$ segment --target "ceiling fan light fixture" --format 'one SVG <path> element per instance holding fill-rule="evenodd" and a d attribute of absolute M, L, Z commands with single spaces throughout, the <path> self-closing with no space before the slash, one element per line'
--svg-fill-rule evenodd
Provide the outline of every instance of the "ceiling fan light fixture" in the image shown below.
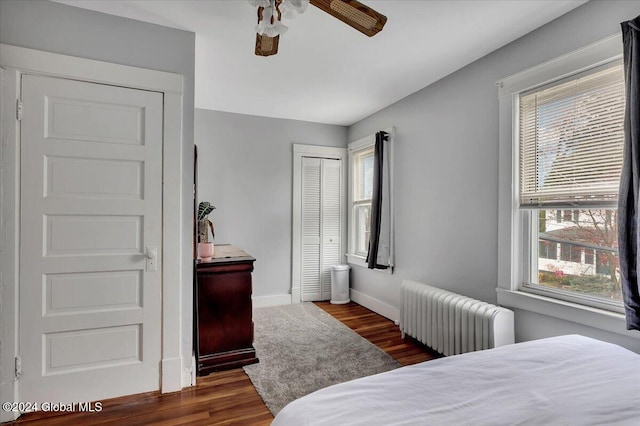
<path fill-rule="evenodd" d="M 274 37 L 287 33 L 288 27 L 284 25 L 279 21 L 277 21 L 273 24 L 269 25 L 261 25 L 264 23 L 262 22 L 256 26 L 256 32 L 260 35 L 265 35 L 269 37 Z"/>
<path fill-rule="evenodd" d="M 259 19 L 258 23 L 255 28 L 256 32 L 260 35 L 265 35 L 269 37 L 275 37 L 282 34 L 286 33 L 289 28 L 283 25 L 279 19 L 275 19 L 273 7 L 269 6 L 270 7 L 263 7 L 261 11 L 259 6 Z"/>
<path fill-rule="evenodd" d="M 270 0 L 248 0 L 249 4 L 253 6 L 254 7 L 269 7 L 271 4 Z"/>
<path fill-rule="evenodd" d="M 256 33 L 260 35 L 265 35 L 269 37 L 274 37 L 286 33 L 288 27 L 281 23 L 281 19 L 282 13 L 280 9 L 282 3 L 291 1 L 289 0 L 266 0 L 269 4 L 266 6 L 258 6 L 258 22 L 255 28 Z M 263 0 L 248 0 L 252 5 L 257 2 Z"/>
<path fill-rule="evenodd" d="M 279 9 L 281 12 L 283 17 L 287 19 L 292 19 L 301 14 L 305 12 L 309 4 L 309 0 L 282 0 Z"/>

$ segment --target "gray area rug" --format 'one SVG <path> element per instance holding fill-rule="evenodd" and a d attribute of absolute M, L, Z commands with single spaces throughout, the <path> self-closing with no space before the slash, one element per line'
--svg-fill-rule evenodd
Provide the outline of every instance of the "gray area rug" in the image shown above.
<path fill-rule="evenodd" d="M 331 385 L 394 369 L 401 366 L 396 360 L 312 303 L 302 303 L 291 305 L 253 309 L 253 319 L 255 324 L 254 341 L 259 363 L 243 367 L 268 408 L 275 415 L 288 403 L 314 391 Z"/>

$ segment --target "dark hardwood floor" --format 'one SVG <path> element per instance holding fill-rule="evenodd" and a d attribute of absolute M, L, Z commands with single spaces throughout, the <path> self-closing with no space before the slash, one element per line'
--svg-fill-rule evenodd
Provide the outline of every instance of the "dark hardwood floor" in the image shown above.
<path fill-rule="evenodd" d="M 269 425 L 273 418 L 243 370 L 239 369 L 217 372 L 205 377 L 198 377 L 196 386 L 179 392 L 164 394 L 152 392 L 102 401 L 103 405 L 102 411 L 98 413 L 72 413 L 68 414 L 36 413 L 25 414 L 18 421 L 7 424 L 34 426 L 39 425 L 164 425 Z M 353 302 L 343 305 L 332 305 L 328 302 L 317 302 L 318 306 L 391 355 L 403 365 L 408 365 L 436 358 L 438 355 L 410 337 L 402 339 L 397 326 L 391 321 Z"/>
<path fill-rule="evenodd" d="M 414 364 L 440 357 L 440 355 L 409 336 L 402 339 L 398 328 L 393 322 L 370 310 L 353 302 L 342 305 L 334 305 L 327 302 L 316 302 L 315 304 L 368 340 L 382 349 L 398 361 L 403 366 Z"/>

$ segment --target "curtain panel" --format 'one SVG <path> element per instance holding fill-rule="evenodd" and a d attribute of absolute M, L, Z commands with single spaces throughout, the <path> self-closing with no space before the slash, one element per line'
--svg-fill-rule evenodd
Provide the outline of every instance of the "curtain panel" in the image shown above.
<path fill-rule="evenodd" d="M 366 261 L 369 269 L 387 269 L 391 272 L 393 266 L 393 252 L 392 189 L 391 181 L 392 177 L 391 153 L 390 138 L 388 132 L 377 132 L 374 153 L 373 182 L 369 247 Z"/>
<path fill-rule="evenodd" d="M 618 203 L 618 243 L 621 278 L 621 284 L 625 311 L 627 330 L 640 330 L 640 293 L 638 277 L 638 270 L 640 266 L 640 237 L 639 233 L 640 209 L 640 62 L 640 15 L 633 20 L 622 23 L 623 47 L 626 99 L 624 126 L 625 138 L 624 155 Z"/>

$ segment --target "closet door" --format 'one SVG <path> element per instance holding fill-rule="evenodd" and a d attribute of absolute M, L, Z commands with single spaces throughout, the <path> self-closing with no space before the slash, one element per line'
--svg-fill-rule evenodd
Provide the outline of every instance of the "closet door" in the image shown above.
<path fill-rule="evenodd" d="M 341 189 L 341 161 L 333 159 L 322 159 L 321 166 L 321 219 L 320 223 L 321 229 L 321 250 L 320 255 L 322 292 L 321 300 L 327 300 L 331 299 L 331 266 L 341 263 Z"/>
<path fill-rule="evenodd" d="M 331 266 L 341 262 L 341 237 L 342 233 L 341 224 L 341 193 L 342 189 L 341 172 L 342 165 L 340 160 L 320 158 L 312 158 L 304 157 L 302 161 L 302 240 L 301 295 L 302 301 L 310 301 L 327 300 L 331 298 Z"/>
<path fill-rule="evenodd" d="M 313 301 L 322 300 L 320 257 L 320 233 L 321 227 L 320 223 L 321 193 L 321 159 L 304 157 L 302 161 L 302 247 L 301 292 L 302 301 Z"/>

